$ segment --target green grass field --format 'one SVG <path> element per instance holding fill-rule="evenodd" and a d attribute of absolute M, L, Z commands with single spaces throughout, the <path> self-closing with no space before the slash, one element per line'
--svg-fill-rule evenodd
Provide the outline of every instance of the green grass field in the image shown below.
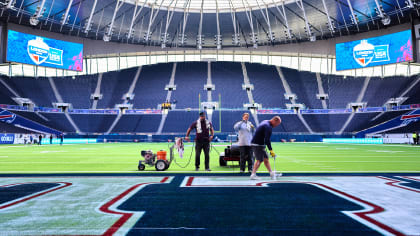
<path fill-rule="evenodd" d="M 139 172 L 137 168 L 138 160 L 144 159 L 139 155 L 141 150 L 151 150 L 155 152 L 162 149 L 167 150 L 169 144 L 155 143 L 109 143 L 103 144 L 51 145 L 36 146 L 6 145 L 0 146 L 0 173 L 57 173 L 78 172 L 82 173 L 93 172 Z M 315 172 L 319 173 L 338 172 L 405 172 L 420 172 L 420 147 L 408 145 L 366 145 L 344 144 L 302 143 L 273 143 L 274 150 L 278 156 L 276 160 L 276 170 L 283 172 Z M 237 162 L 228 163 L 228 167 L 220 167 L 218 153 L 213 149 L 211 153 L 210 166 L 213 172 L 240 172 Z M 173 162 L 168 171 L 179 172 L 194 172 L 194 153 L 187 168 L 181 168 Z M 192 148 L 192 143 L 186 143 L 184 159 L 177 158 L 177 162 L 183 166 L 189 160 Z M 200 172 L 204 172 L 204 156 L 202 155 Z M 215 149 L 220 153 L 225 149 L 218 145 Z M 155 168 L 147 166 L 146 172 L 151 171 L 155 172 Z M 265 167 L 261 167 L 259 171 L 266 171 Z M 269 158 L 272 164 L 273 159 Z"/>

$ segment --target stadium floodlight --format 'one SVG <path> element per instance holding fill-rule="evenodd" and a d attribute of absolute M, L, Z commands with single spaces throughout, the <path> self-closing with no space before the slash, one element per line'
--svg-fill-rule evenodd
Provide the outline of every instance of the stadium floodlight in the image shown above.
<path fill-rule="evenodd" d="M 103 41 L 108 42 L 109 42 L 111 38 L 112 37 L 106 34 L 103 36 Z"/>
<path fill-rule="evenodd" d="M 40 5 L 37 6 L 34 14 L 30 19 L 30 24 L 34 26 L 36 26 L 39 22 L 39 18 L 45 13 L 46 9 L 44 6 L 46 0 L 43 0 Z"/>
<path fill-rule="evenodd" d="M 375 9 L 376 14 L 381 18 L 381 20 L 382 24 L 387 25 L 389 25 L 391 23 L 391 19 L 385 12 L 382 5 L 379 4 L 378 0 L 375 0 L 375 3 L 377 7 Z"/>
<path fill-rule="evenodd" d="M 352 24 L 358 24 L 360 20 L 359 20 L 357 15 L 355 14 L 350 14 L 350 19 L 351 17 Z"/>
<path fill-rule="evenodd" d="M 214 36 L 215 38 L 215 43 L 218 50 L 220 50 L 222 47 L 222 35 L 216 35 Z"/>
<path fill-rule="evenodd" d="M 183 46 L 186 44 L 187 40 L 188 39 L 186 34 L 179 34 L 178 39 L 180 45 Z"/>
<path fill-rule="evenodd" d="M 6 9 L 10 9 L 10 8 L 14 7 L 15 1 L 16 0 L 6 0 L 4 4 L 6 7 Z"/>
<path fill-rule="evenodd" d="M 143 38 L 146 43 L 152 40 L 151 39 L 152 32 L 148 31 L 150 32 L 145 32 L 145 34 Z"/>
<path fill-rule="evenodd" d="M 384 14 L 383 19 L 382 17 L 381 22 L 385 25 L 389 25 L 391 22 L 391 18 L 386 14 Z"/>
<path fill-rule="evenodd" d="M 251 37 L 251 42 L 253 43 L 253 47 L 256 48 L 258 48 L 258 37 L 257 33 L 249 33 L 250 39 Z"/>
<path fill-rule="evenodd" d="M 96 8 L 96 5 L 98 0 L 95 0 L 91 10 L 89 18 L 87 22 L 85 22 L 84 31 L 87 35 L 90 30 L 92 26 L 92 20 L 95 8 Z"/>
<path fill-rule="evenodd" d="M 67 17 L 66 14 L 63 14 L 61 18 L 60 23 L 63 25 L 68 23 L 70 16 L 70 14 L 67 14 Z"/>
<path fill-rule="evenodd" d="M 166 48 L 166 45 L 168 41 L 169 35 L 169 33 L 162 33 L 161 36 L 161 47 L 162 49 Z"/>
<path fill-rule="evenodd" d="M 267 40 L 273 43 L 274 43 L 275 39 L 275 33 L 273 32 L 267 32 Z"/>
<path fill-rule="evenodd" d="M 31 25 L 35 26 L 39 23 L 39 19 L 37 17 L 33 16 L 32 16 L 29 21 Z"/>
<path fill-rule="evenodd" d="M 313 35 L 309 37 L 309 40 L 312 42 L 316 41 L 316 37 L 317 36 Z"/>
<path fill-rule="evenodd" d="M 202 35 L 198 34 L 197 37 L 196 41 L 197 47 L 197 49 L 201 50 L 203 45 L 204 45 L 204 35 Z"/>
<path fill-rule="evenodd" d="M 236 46 L 239 46 L 240 44 L 240 35 L 238 34 L 233 34 L 232 37 L 232 44 Z"/>
<path fill-rule="evenodd" d="M 103 41 L 108 42 L 112 39 L 112 36 L 114 31 L 114 27 L 113 26 L 110 30 L 109 28 L 112 26 L 110 24 L 109 26 L 108 24 L 107 29 L 103 37 Z"/>
<path fill-rule="evenodd" d="M 405 3 L 409 8 L 420 7 L 420 0 L 406 0 Z"/>

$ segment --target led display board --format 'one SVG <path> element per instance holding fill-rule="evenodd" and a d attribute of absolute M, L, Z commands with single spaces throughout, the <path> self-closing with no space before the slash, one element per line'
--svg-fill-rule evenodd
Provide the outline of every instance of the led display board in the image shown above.
<path fill-rule="evenodd" d="M 355 41 L 336 44 L 336 71 L 361 68 L 388 64 L 411 61 L 413 60 L 413 52 L 412 35 L 411 30 L 407 30 L 401 32 Z"/>
<path fill-rule="evenodd" d="M 70 42 L 52 39 L 19 32 L 11 30 L 8 30 L 7 47 L 7 61 L 56 68 L 77 71 L 83 71 L 83 44 L 74 43 Z"/>

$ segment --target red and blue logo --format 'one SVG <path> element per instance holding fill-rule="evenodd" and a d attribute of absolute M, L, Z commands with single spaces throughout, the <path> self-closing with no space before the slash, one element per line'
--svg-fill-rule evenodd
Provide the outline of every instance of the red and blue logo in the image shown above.
<path fill-rule="evenodd" d="M 416 122 L 420 120 L 420 110 L 414 110 L 414 111 L 404 115 L 402 115 L 400 119 L 403 121 L 403 124 L 407 125 L 412 122 Z"/>
<path fill-rule="evenodd" d="M 15 120 L 16 116 L 16 115 L 7 111 L 0 111 L 0 121 L 3 122 L 7 123 L 11 123 Z"/>

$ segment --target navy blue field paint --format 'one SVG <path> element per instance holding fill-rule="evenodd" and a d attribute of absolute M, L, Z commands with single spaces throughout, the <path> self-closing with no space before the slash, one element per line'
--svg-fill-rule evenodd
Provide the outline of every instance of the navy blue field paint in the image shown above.
<path fill-rule="evenodd" d="M 35 194 L 40 193 L 46 190 L 59 186 L 59 184 L 55 183 L 25 183 L 13 186 L 5 187 L 0 186 L 0 205 L 4 203 L 9 202 L 25 197 Z"/>
<path fill-rule="evenodd" d="M 362 207 L 352 202 L 339 197 L 331 193 L 312 185 L 299 183 L 274 183 L 266 187 L 179 187 L 184 178 L 177 176 L 170 184 L 148 185 L 117 208 L 121 210 L 136 211 L 145 211 L 144 215 L 132 228 L 128 235 L 211 235 L 215 234 L 228 235 L 303 235 L 307 234 L 316 235 L 378 235 L 380 234 L 340 212 L 364 209 Z"/>

